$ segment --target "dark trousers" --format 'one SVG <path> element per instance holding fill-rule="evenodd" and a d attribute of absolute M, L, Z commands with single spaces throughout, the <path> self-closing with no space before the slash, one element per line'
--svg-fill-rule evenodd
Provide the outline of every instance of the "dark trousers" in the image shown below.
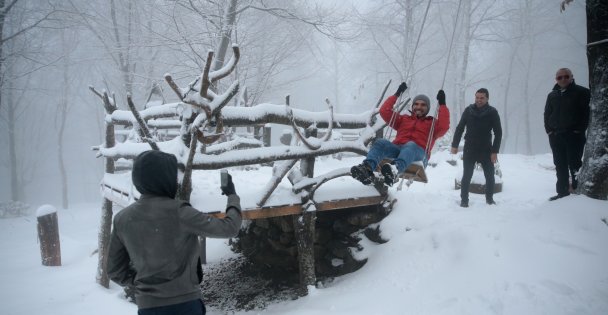
<path fill-rule="evenodd" d="M 556 191 L 559 195 L 563 195 L 569 193 L 569 178 L 572 177 L 572 188 L 576 190 L 578 182 L 577 184 L 576 174 L 582 165 L 582 157 L 586 140 L 584 133 L 576 133 L 572 131 L 553 133 L 549 136 L 549 140 L 553 155 L 553 161 L 556 168 L 557 181 L 556 186 Z"/>
<path fill-rule="evenodd" d="M 480 162 L 482 166 L 486 182 L 485 185 L 485 190 L 486 200 L 492 200 L 493 198 L 495 180 L 494 175 L 495 170 L 494 165 L 491 161 L 490 156 L 490 152 L 488 149 L 487 153 L 481 154 L 477 152 L 465 152 L 463 156 L 463 175 L 461 181 L 461 199 L 465 201 L 469 201 L 469 188 L 476 162 Z"/>
<path fill-rule="evenodd" d="M 138 309 L 138 315 L 206 315 L 206 309 L 204 304 L 202 300 L 197 299 L 195 300 L 189 301 L 182 303 L 157 307 L 142 309 Z"/>

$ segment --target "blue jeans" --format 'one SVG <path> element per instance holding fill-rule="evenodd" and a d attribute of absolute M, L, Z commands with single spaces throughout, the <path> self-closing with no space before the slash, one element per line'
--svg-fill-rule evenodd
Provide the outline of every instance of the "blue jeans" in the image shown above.
<path fill-rule="evenodd" d="M 182 303 L 151 308 L 139 309 L 138 311 L 138 315 L 206 315 L 206 309 L 204 304 L 202 300 L 197 299 L 195 300 L 189 301 Z"/>
<path fill-rule="evenodd" d="M 415 161 L 422 161 L 426 167 L 427 161 L 425 154 L 425 150 L 414 142 L 410 141 L 402 145 L 397 145 L 384 138 L 379 138 L 374 141 L 371 147 L 364 162 L 368 163 L 374 171 L 376 169 L 381 160 L 385 159 L 385 158 L 393 160 L 399 174 L 402 174 L 411 163 Z"/>

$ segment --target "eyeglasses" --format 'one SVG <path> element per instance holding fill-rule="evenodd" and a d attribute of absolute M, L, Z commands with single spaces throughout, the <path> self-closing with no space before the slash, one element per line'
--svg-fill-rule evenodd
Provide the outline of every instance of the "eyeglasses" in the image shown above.
<path fill-rule="evenodd" d="M 556 79 L 556 80 L 560 81 L 558 80 L 566 79 L 564 80 L 570 79 L 570 75 L 565 75 L 561 76 L 557 76 Z"/>

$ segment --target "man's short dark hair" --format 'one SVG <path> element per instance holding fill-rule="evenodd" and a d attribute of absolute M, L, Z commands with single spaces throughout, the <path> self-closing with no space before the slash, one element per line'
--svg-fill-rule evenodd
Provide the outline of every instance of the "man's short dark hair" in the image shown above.
<path fill-rule="evenodd" d="M 489 100 L 489 91 L 485 88 L 481 88 L 477 90 L 476 93 L 481 93 L 485 94 L 485 95 Z"/>

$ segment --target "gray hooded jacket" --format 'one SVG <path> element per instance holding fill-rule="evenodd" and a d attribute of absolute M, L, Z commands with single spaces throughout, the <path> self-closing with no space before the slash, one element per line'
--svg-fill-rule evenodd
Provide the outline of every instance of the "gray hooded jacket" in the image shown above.
<path fill-rule="evenodd" d="M 115 215 L 109 250 L 107 270 L 111 280 L 123 286 L 130 285 L 135 288 L 136 301 L 139 308 L 148 308 L 176 304 L 202 298 L 200 287 L 202 276 L 200 265 L 198 236 L 217 238 L 227 238 L 236 236 L 241 226 L 240 200 L 237 194 L 228 196 L 225 218 L 219 219 L 203 213 L 194 208 L 187 202 L 174 199 L 177 189 L 177 160 L 173 155 L 157 151 L 146 151 L 138 156 L 135 160 L 132 173 L 133 183 L 142 195 L 140 199 Z"/>

